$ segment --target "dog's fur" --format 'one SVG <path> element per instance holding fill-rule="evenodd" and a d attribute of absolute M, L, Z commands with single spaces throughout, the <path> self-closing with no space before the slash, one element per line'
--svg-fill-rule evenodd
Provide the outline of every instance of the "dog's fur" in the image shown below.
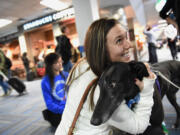
<path fill-rule="evenodd" d="M 164 76 L 175 84 L 179 86 L 180 88 L 180 61 L 168 60 L 170 61 L 166 61 L 158 63 L 152 65 L 152 69 L 155 70 L 160 71 Z M 177 114 L 177 116 L 175 124 L 173 126 L 174 128 L 178 128 L 180 123 L 180 108 L 176 100 L 176 94 L 178 90 L 179 89 L 175 87 L 163 79 L 162 77 L 158 76 L 157 76 L 160 84 L 161 94 L 161 98 L 163 98 L 165 94 L 166 95 L 169 101 L 175 109 Z M 158 89 L 156 84 L 154 87 L 156 89 Z"/>
<path fill-rule="evenodd" d="M 95 125 L 99 125 L 107 121 L 110 117 L 116 108 L 120 105 L 124 98 L 127 102 L 128 101 L 136 96 L 139 92 L 140 91 L 138 87 L 135 83 L 135 78 L 137 78 L 142 81 L 143 77 L 145 77 L 149 76 L 148 72 L 145 66 L 142 62 L 133 62 L 135 61 L 128 63 L 123 63 L 119 62 L 117 63 L 112 63 L 112 65 L 106 69 L 104 73 L 102 75 L 98 83 L 100 87 L 100 95 L 96 105 L 95 108 L 93 115 L 91 119 L 91 124 Z M 144 135 L 150 133 L 146 133 L 153 131 L 152 127 L 160 127 L 161 129 L 161 124 L 164 118 L 163 107 L 162 108 L 161 98 L 157 90 L 155 90 L 154 93 L 153 100 L 154 98 L 154 103 L 150 120 L 150 122 L 152 126 L 145 131 Z"/>

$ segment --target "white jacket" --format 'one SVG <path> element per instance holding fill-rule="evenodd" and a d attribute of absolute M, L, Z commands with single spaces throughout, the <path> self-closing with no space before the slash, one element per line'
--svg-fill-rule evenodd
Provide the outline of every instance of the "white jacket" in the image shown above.
<path fill-rule="evenodd" d="M 91 111 L 89 106 L 90 102 L 89 95 L 82 108 L 75 127 L 74 131 L 74 135 L 108 135 L 111 129 L 111 126 L 113 126 L 120 129 L 121 130 L 128 132 L 132 134 L 142 133 L 146 129 L 149 124 L 149 121 L 153 104 L 153 91 L 154 91 L 153 87 L 154 79 L 150 79 L 144 78 L 144 88 L 142 92 L 140 94 L 140 100 L 133 111 L 129 109 L 125 103 L 124 101 L 119 107 L 118 107 L 109 120 L 105 123 L 99 126 L 94 126 L 90 124 L 90 121 L 93 111 Z M 67 135 L 75 114 L 80 101 L 82 96 L 83 95 L 86 88 L 91 81 L 96 78 L 95 74 L 90 70 L 86 71 L 86 70 L 89 66 L 85 60 L 80 63 L 76 69 L 74 75 L 73 73 L 73 78 L 75 78 L 81 73 L 86 72 L 80 76 L 82 77 L 76 78 L 73 82 L 70 86 L 66 104 L 65 109 L 62 116 L 62 119 L 55 133 L 55 135 Z M 94 102 L 96 103 L 98 99 L 99 95 L 99 87 L 97 86 L 95 90 L 94 98 Z"/>

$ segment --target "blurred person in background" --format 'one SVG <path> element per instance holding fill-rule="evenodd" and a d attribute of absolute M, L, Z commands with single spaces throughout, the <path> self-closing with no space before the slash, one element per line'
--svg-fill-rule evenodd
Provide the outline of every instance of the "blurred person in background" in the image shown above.
<path fill-rule="evenodd" d="M 178 59 L 177 52 L 176 44 L 177 40 L 177 31 L 176 27 L 172 24 L 170 24 L 164 29 L 164 33 L 167 38 L 168 44 L 168 46 L 170 50 L 173 61 L 174 60 Z"/>
<path fill-rule="evenodd" d="M 71 58 L 72 56 L 71 48 L 73 47 L 71 43 L 69 38 L 65 35 L 61 35 L 57 37 L 56 36 L 57 43 L 58 43 L 55 49 L 55 52 L 61 55 L 62 56 L 63 64 L 63 70 L 67 72 L 69 72 L 71 70 L 72 66 Z"/>
<path fill-rule="evenodd" d="M 21 58 L 26 72 L 26 74 L 29 72 L 30 68 L 30 62 L 27 56 L 27 52 L 25 52 L 23 53 Z"/>
<path fill-rule="evenodd" d="M 10 77 L 9 72 L 11 71 L 9 71 L 12 65 L 12 64 L 9 58 L 7 58 L 2 50 L 0 50 L 0 84 L 4 92 L 3 96 L 7 96 L 10 95 L 10 94 L 12 90 L 12 89 L 6 81 L 7 81 L 8 77 Z"/>
<path fill-rule="evenodd" d="M 66 102 L 66 94 L 64 88 L 65 90 L 65 83 L 68 76 L 68 73 L 62 70 L 62 59 L 60 55 L 55 53 L 49 53 L 45 58 L 45 75 L 43 78 L 41 82 L 41 85 L 43 96 L 47 109 L 46 109 L 42 112 L 45 120 L 47 120 L 52 126 L 56 128 L 60 122 L 61 120 L 62 113 L 63 113 Z"/>
<path fill-rule="evenodd" d="M 7 77 L 10 78 L 11 76 L 11 71 L 12 63 L 10 58 L 9 58 L 5 55 L 4 54 L 5 60 L 5 68 L 6 68 L 8 73 Z"/>
<path fill-rule="evenodd" d="M 158 61 L 157 53 L 156 52 L 156 47 L 157 49 L 156 44 L 157 44 L 155 36 L 153 31 L 150 25 L 147 25 L 143 32 L 146 36 L 147 37 L 148 49 L 149 57 L 149 61 L 148 62 L 152 64 L 155 63 L 159 62 Z"/>
<path fill-rule="evenodd" d="M 167 22 L 168 22 L 174 25 L 179 32 L 180 32 L 180 0 L 167 0 L 164 6 L 160 12 L 159 13 L 160 17 L 167 20 Z"/>
<path fill-rule="evenodd" d="M 72 54 L 71 59 L 71 63 L 74 64 L 75 63 L 80 59 L 81 55 L 81 54 L 78 48 L 74 46 L 72 45 L 74 45 L 73 42 L 74 40 L 70 38 L 71 32 L 69 28 L 65 26 L 62 26 L 61 28 L 62 34 L 66 36 L 68 38 L 69 38 L 71 45 L 71 56 Z"/>

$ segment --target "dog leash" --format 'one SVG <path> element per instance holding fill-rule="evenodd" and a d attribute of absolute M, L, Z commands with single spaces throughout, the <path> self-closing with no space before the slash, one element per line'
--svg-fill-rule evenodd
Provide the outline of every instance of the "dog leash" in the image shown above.
<path fill-rule="evenodd" d="M 161 72 L 156 70 L 152 70 L 154 73 L 160 76 L 165 80 L 175 87 L 179 89 L 180 89 L 180 87 L 178 86 L 168 79 L 166 79 L 168 78 L 164 76 Z"/>
<path fill-rule="evenodd" d="M 161 90 L 159 80 L 156 78 L 155 82 L 157 87 L 160 94 L 161 96 Z"/>
<path fill-rule="evenodd" d="M 94 78 L 96 79 L 93 79 L 87 87 L 81 99 L 78 107 L 76 112 L 72 123 L 70 128 L 69 129 L 68 135 L 73 135 L 73 131 L 75 127 L 76 122 L 80 113 L 82 107 L 86 99 L 88 94 L 91 89 L 91 88 L 95 82 L 96 82 L 98 78 Z"/>

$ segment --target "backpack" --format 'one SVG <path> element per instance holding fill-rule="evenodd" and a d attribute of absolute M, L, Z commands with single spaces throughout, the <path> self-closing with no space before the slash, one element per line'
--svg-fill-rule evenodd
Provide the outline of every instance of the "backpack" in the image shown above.
<path fill-rule="evenodd" d="M 5 67 L 8 69 L 10 69 L 12 65 L 12 64 L 11 60 L 7 57 L 5 55 Z"/>

